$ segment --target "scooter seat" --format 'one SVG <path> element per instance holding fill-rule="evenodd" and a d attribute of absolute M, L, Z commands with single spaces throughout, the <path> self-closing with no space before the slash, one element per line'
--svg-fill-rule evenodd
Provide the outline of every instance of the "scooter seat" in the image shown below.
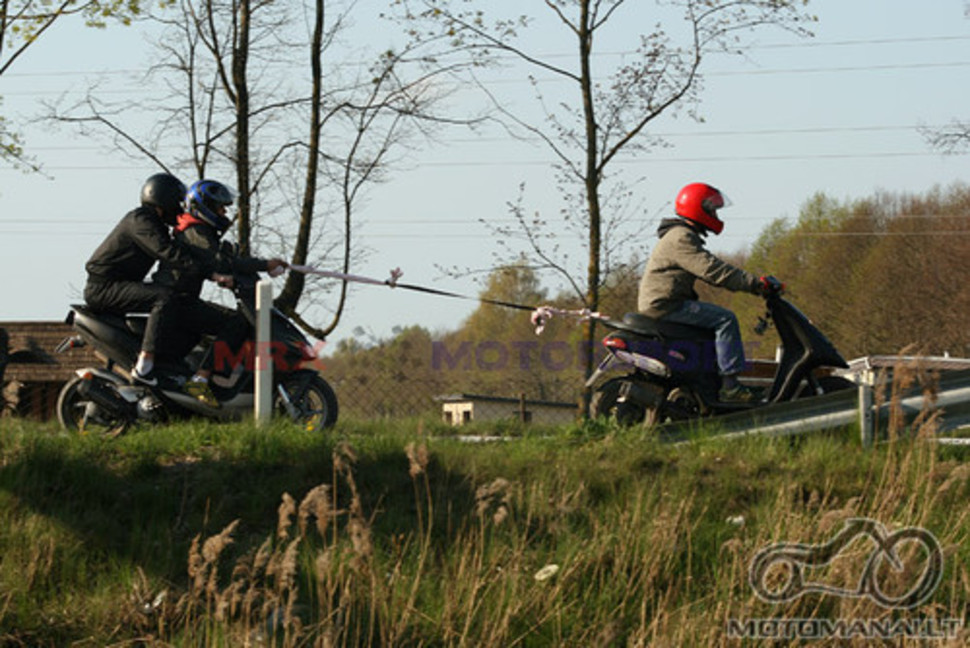
<path fill-rule="evenodd" d="M 636 334 L 668 340 L 672 339 L 679 340 L 714 340 L 714 333 L 712 329 L 673 322 L 652 318 L 639 313 L 626 313 L 623 317 L 624 328 Z"/>
<path fill-rule="evenodd" d="M 72 305 L 72 309 L 82 313 L 103 323 L 120 330 L 125 330 L 139 337 L 144 335 L 145 327 L 147 320 L 147 315 L 143 314 L 120 314 L 115 312 L 96 310 L 87 306 L 77 305 Z"/>

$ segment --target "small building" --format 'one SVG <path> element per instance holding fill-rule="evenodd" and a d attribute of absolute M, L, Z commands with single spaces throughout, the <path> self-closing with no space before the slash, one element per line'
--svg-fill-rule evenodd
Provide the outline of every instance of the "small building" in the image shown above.
<path fill-rule="evenodd" d="M 17 322 L 0 322 L 0 407 L 5 415 L 23 416 L 41 420 L 47 420 L 54 417 L 58 395 L 64 384 L 73 376 L 76 369 L 103 364 L 89 347 L 73 349 L 61 354 L 55 352 L 56 347 L 66 338 L 74 334 L 71 327 L 64 322 L 38 321 L 21 321 Z"/>
<path fill-rule="evenodd" d="M 575 422 L 579 414 L 578 404 L 574 403 L 534 400 L 527 399 L 523 396 L 518 398 L 490 396 L 461 393 L 457 394 L 437 396 L 435 400 L 442 402 L 442 410 L 443 420 L 450 425 L 459 426 L 470 422 L 497 421 L 501 420 L 543 424 L 567 424 Z"/>

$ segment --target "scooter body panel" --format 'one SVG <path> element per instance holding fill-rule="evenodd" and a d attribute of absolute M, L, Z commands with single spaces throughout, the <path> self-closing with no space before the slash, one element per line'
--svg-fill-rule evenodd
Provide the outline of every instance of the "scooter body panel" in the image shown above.
<path fill-rule="evenodd" d="M 611 330 L 602 342 L 609 352 L 586 384 L 588 388 L 603 383 L 606 374 L 626 375 L 633 381 L 644 381 L 661 387 L 668 398 L 680 398 L 695 402 L 699 412 L 715 415 L 747 410 L 773 403 L 791 400 L 798 396 L 806 381 L 811 382 L 814 371 L 821 367 L 848 367 L 847 363 L 824 334 L 794 305 L 777 295 L 766 297 L 768 316 L 774 323 L 782 340 L 782 356 L 765 400 L 754 402 L 723 402 L 719 400 L 720 380 L 718 373 L 713 331 L 649 318 L 639 314 L 626 314 L 622 321 L 604 320 L 604 324 Z"/>
<path fill-rule="evenodd" d="M 249 339 L 240 351 L 224 359 L 226 367 L 217 367 L 209 383 L 221 406 L 212 408 L 185 392 L 184 387 L 211 346 L 211 340 L 185 338 L 172 342 L 178 353 L 186 352 L 188 360 L 172 353 L 168 358 L 163 351 L 156 356 L 157 385 L 151 386 L 130 382 L 125 370 L 134 365 L 140 348 L 146 316 L 124 316 L 96 312 L 83 305 L 72 305 L 66 321 L 74 329 L 81 344 L 90 346 L 107 361 L 107 367 L 91 367 L 79 370 L 81 395 L 90 394 L 98 399 L 98 405 L 109 409 L 115 417 L 133 422 L 142 417 L 156 421 L 160 410 L 164 411 L 164 419 L 199 415 L 220 420 L 238 420 L 252 415 L 254 402 L 254 369 L 255 341 Z M 314 358 L 313 350 L 306 338 L 282 313 L 274 309 L 272 320 L 272 349 L 274 389 L 282 395 L 284 381 L 292 392 L 300 394 L 315 380 L 320 381 L 318 373 L 302 364 Z M 247 291 L 244 285 L 238 293 L 240 310 L 254 323 L 253 308 L 243 294 Z M 70 337 L 61 346 L 65 349 L 75 345 Z M 336 406 L 334 401 L 332 405 L 335 418 Z"/>

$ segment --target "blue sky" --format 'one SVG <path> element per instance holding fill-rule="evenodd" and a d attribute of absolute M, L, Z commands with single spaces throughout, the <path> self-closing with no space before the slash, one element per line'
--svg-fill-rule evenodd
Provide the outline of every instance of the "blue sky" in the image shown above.
<path fill-rule="evenodd" d="M 917 129 L 970 118 L 970 25 L 964 1 L 818 0 L 808 6 L 819 18 L 813 39 L 799 40 L 778 31 L 761 33 L 744 58 L 717 58 L 707 63 L 700 124 L 683 117 L 658 122 L 654 132 L 666 135 L 671 147 L 627 162 L 643 211 L 635 216 L 630 243 L 646 254 L 658 218 L 667 214 L 678 187 L 702 179 L 723 189 L 732 200 L 724 234 L 711 242 L 716 251 L 734 251 L 750 243 L 776 217 L 796 218 L 802 204 L 817 191 L 838 199 L 861 199 L 881 190 L 918 192 L 970 178 L 970 157 L 941 155 L 930 150 Z M 39 101 L 76 91 L 100 74 L 149 64 L 152 50 L 135 29 L 114 28 L 99 32 L 62 24 L 0 80 L 3 113 L 23 130 L 30 151 L 47 168 L 47 177 L 0 167 L 0 267 L 5 275 L 0 320 L 61 319 L 84 285 L 83 263 L 116 221 L 136 203 L 141 181 L 155 170 L 146 163 L 142 168 L 98 143 L 30 120 L 40 113 Z M 505 203 L 516 198 L 519 184 L 525 182 L 528 208 L 552 215 L 558 208 L 543 149 L 490 136 L 480 139 L 466 133 L 452 133 L 438 145 L 417 150 L 386 183 L 372 190 L 364 210 L 358 239 L 369 251 L 354 272 L 384 278 L 390 268 L 401 267 L 405 281 L 473 295 L 481 288 L 473 279 L 442 276 L 439 267 L 489 267 L 499 249 L 479 221 L 508 219 Z M 350 307 L 333 339 L 349 337 L 358 325 L 382 337 L 396 325 L 418 324 L 433 330 L 453 329 L 474 309 L 475 303 L 364 286 L 352 292 Z M 108 81 L 106 91 L 137 96 L 138 87 Z M 511 73 L 505 90 L 528 89 Z M 320 312 L 321 325 L 330 319 Z"/>

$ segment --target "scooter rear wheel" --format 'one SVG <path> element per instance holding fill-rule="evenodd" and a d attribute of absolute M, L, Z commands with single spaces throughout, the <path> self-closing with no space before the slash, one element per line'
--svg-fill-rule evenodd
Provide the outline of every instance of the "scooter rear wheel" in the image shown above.
<path fill-rule="evenodd" d="M 93 435 L 108 438 L 113 438 L 119 436 L 127 431 L 130 425 L 130 421 L 112 414 L 92 401 L 85 399 L 79 391 L 82 381 L 81 377 L 75 377 L 62 388 L 56 404 L 56 412 L 58 420 L 64 430 L 83 435 Z"/>
<path fill-rule="evenodd" d="M 704 415 L 705 411 L 703 405 L 695 394 L 689 390 L 681 388 L 674 388 L 667 396 L 666 400 L 662 406 L 664 413 L 663 420 L 657 422 L 683 421 L 695 419 Z"/>
<path fill-rule="evenodd" d="M 659 408 L 653 407 L 648 407 L 629 401 L 621 401 L 621 391 L 623 383 L 629 381 L 629 377 L 619 377 L 608 380 L 594 390 L 590 404 L 590 412 L 592 419 L 601 418 L 615 420 L 622 428 L 642 424 L 650 426 L 656 423 L 660 416 Z"/>

